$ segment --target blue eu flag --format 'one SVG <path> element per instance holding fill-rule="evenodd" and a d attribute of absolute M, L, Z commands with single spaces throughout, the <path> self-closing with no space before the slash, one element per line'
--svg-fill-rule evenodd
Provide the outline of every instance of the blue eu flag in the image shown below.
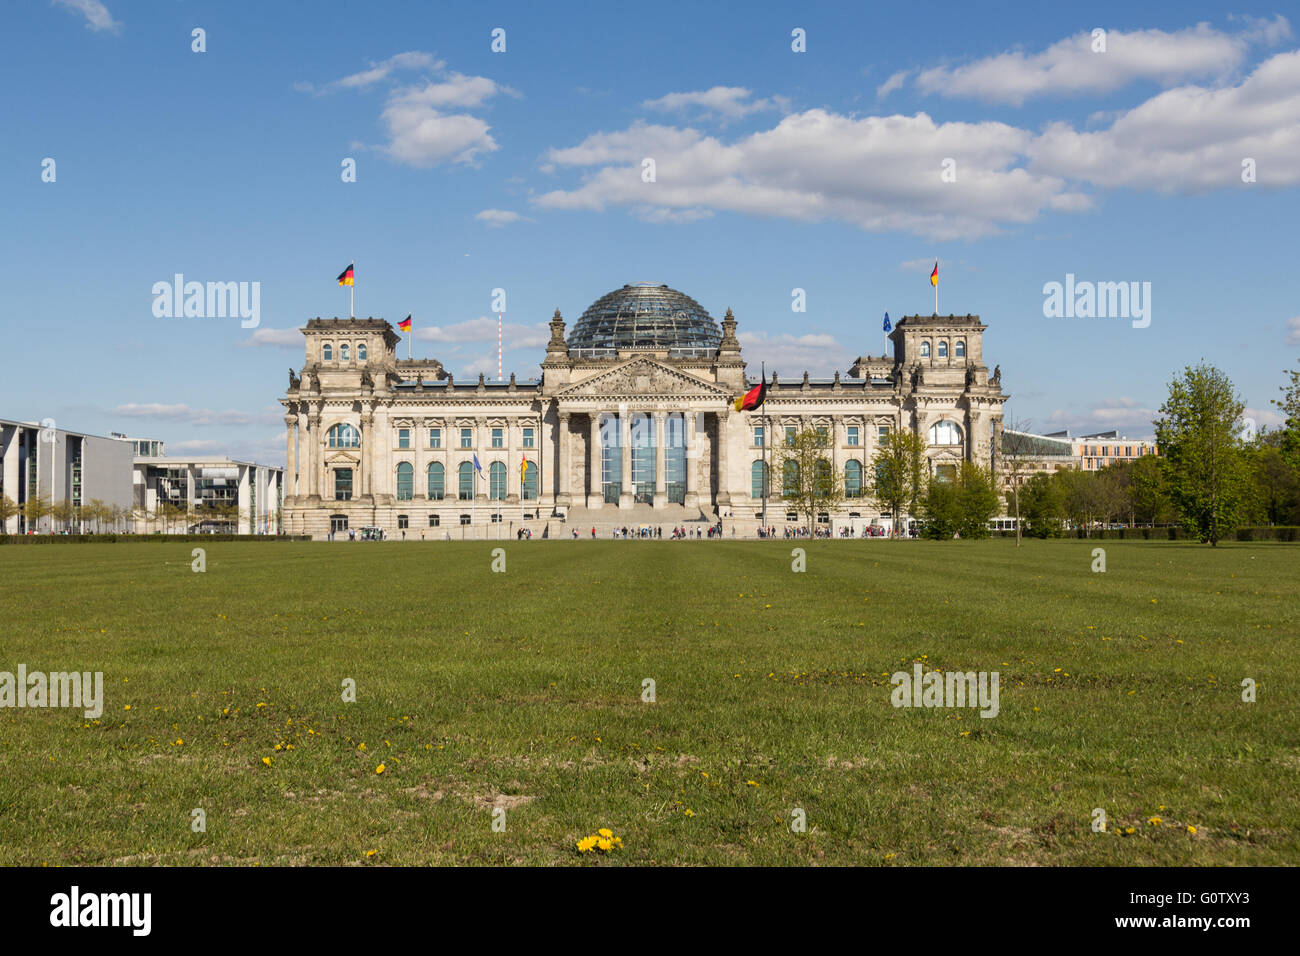
<path fill-rule="evenodd" d="M 477 473 L 482 477 L 482 467 L 475 453 L 473 456 L 473 466 Z"/>
<path fill-rule="evenodd" d="M 883 330 L 886 334 L 891 331 L 892 326 L 887 311 L 884 316 L 883 325 Z"/>

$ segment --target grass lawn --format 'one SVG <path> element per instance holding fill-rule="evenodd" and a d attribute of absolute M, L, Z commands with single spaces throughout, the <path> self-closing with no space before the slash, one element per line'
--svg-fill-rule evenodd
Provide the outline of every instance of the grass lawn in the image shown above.
<path fill-rule="evenodd" d="M 67 709 L 0 709 L 0 864 L 1010 864 L 1292 864 L 1300 860 L 1299 549 L 1288 545 L 1119 542 L 806 542 L 807 572 L 791 572 L 793 542 L 510 541 L 495 543 L 211 543 L 205 573 L 191 572 L 191 544 L 0 546 L 0 671 L 103 670 L 106 701 L 100 721 Z M 893 708 L 889 675 L 918 661 L 938 669 L 1000 672 L 1000 714 L 983 720 L 976 710 Z M 623 839 L 623 850 L 579 855 L 575 842 L 605 826 Z M 1242 702 L 1242 678 L 1257 681 L 1258 702 Z M 1106 548 L 1107 572 L 1090 571 L 1095 546 Z M 506 551 L 506 573 L 489 570 L 496 546 Z M 1106 833 L 1090 828 L 1095 807 L 1110 817 Z M 206 833 L 191 830 L 191 809 L 205 810 Z M 341 700 L 344 678 L 356 680 L 356 703 Z M 643 679 L 655 680 L 656 702 L 642 702 Z M 794 808 L 806 815 L 807 832 L 791 832 Z M 495 807 L 504 808 L 505 832 L 493 832 Z"/>

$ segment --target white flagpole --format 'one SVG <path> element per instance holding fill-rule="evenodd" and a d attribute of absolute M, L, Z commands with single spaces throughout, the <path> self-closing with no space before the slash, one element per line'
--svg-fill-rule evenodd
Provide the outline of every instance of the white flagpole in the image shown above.
<path fill-rule="evenodd" d="M 935 266 L 936 272 L 934 285 L 935 303 L 935 315 L 938 315 L 938 283 L 937 268 L 938 262 L 937 258 Z"/>
<path fill-rule="evenodd" d="M 353 272 L 353 278 L 352 283 L 349 287 L 350 293 L 350 318 L 355 319 L 354 297 L 355 293 L 355 262 L 353 262 L 351 267 Z"/>

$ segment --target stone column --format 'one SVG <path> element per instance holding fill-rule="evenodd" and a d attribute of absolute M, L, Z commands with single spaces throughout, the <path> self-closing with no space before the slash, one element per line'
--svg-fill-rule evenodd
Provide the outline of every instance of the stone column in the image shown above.
<path fill-rule="evenodd" d="M 286 476 L 292 476 L 296 470 L 296 417 L 292 415 L 286 415 L 285 419 L 286 431 Z"/>
<path fill-rule="evenodd" d="M 570 488 L 570 440 L 569 436 L 570 416 L 568 412 L 560 412 L 558 416 L 557 438 L 559 466 L 556 485 L 557 493 L 557 504 L 567 506 L 571 503 Z"/>
<path fill-rule="evenodd" d="M 730 507 L 731 503 L 728 468 L 727 441 L 729 414 L 724 411 L 717 413 L 718 430 L 718 447 L 716 452 L 718 465 L 718 484 L 717 497 L 718 505 Z"/>
<path fill-rule="evenodd" d="M 666 474 L 665 470 L 666 462 L 665 433 L 666 413 L 658 410 L 654 415 L 656 445 L 655 450 L 655 479 L 653 501 L 653 508 L 663 508 L 667 502 L 666 493 Z"/>
<path fill-rule="evenodd" d="M 600 423 L 600 412 L 592 412 L 590 416 L 590 433 L 588 451 L 590 476 L 587 503 L 588 508 L 596 509 L 603 505 L 602 466 Z"/>
<path fill-rule="evenodd" d="M 700 444 L 701 439 L 697 432 L 697 412 L 692 409 L 685 412 L 686 438 L 685 460 L 686 480 L 684 503 L 687 508 L 697 508 L 699 504 L 698 482 L 699 478 L 699 469 L 702 457 Z"/>
<path fill-rule="evenodd" d="M 324 450 L 321 446 L 320 423 L 319 412 L 313 409 L 308 412 L 307 422 L 306 459 L 307 483 L 306 493 L 310 497 L 321 498 L 321 479 L 320 475 L 321 465 Z"/>
<path fill-rule="evenodd" d="M 632 478 L 631 455 L 631 412 L 620 412 L 618 416 L 618 423 L 620 439 L 621 467 L 621 475 L 622 481 L 619 508 L 631 508 L 634 503 L 634 484 Z"/>

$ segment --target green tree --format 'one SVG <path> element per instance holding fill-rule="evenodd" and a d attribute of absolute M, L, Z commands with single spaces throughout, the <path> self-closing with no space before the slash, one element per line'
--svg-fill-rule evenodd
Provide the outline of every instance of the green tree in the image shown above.
<path fill-rule="evenodd" d="M 26 523 L 27 530 L 33 531 L 38 529 L 39 521 L 51 513 L 51 504 L 49 499 L 39 492 L 25 500 L 22 509 L 22 514 Z"/>
<path fill-rule="evenodd" d="M 998 513 L 999 501 L 992 476 L 988 470 L 970 462 L 964 462 L 954 480 L 947 481 L 936 479 L 929 482 L 922 504 L 925 537 L 937 539 L 951 538 L 957 533 L 963 538 L 984 538 L 989 536 L 988 521 Z"/>
<path fill-rule="evenodd" d="M 1135 459 L 1130 470 L 1129 493 L 1134 518 L 1137 523 L 1153 525 L 1169 523 L 1173 518 L 1173 513 L 1165 488 L 1164 470 L 1159 458 L 1153 454 Z"/>
<path fill-rule="evenodd" d="M 9 520 L 14 517 L 20 514 L 20 509 L 17 503 L 7 495 L 0 495 L 0 534 L 6 533 Z"/>
<path fill-rule="evenodd" d="M 1054 538 L 1063 536 L 1066 515 L 1064 494 L 1061 481 L 1056 475 L 1036 474 L 1027 481 L 1021 491 L 1021 502 L 1029 536 L 1037 538 Z"/>
<path fill-rule="evenodd" d="M 999 459 L 1003 473 L 1007 476 L 1010 486 L 1007 497 L 1008 509 L 1015 518 L 1017 548 L 1021 542 L 1021 506 L 1022 488 L 1032 467 L 1036 452 L 1033 435 L 1028 434 L 1030 423 L 1023 421 L 1013 420 L 1008 428 L 1001 430 L 1001 445 Z"/>
<path fill-rule="evenodd" d="M 780 461 L 783 499 L 790 503 L 798 513 L 803 515 L 809 528 L 815 529 L 818 514 L 829 511 L 843 500 L 843 486 L 829 456 L 830 440 L 828 435 L 816 429 L 809 429 L 798 433 L 780 449 Z M 238 520 L 239 513 L 236 508 L 234 520 Z"/>
<path fill-rule="evenodd" d="M 1295 523 L 1300 514 L 1300 471 L 1286 460 L 1281 448 L 1268 444 L 1261 443 L 1251 449 L 1251 470 L 1253 498 L 1253 505 L 1259 520 L 1271 525 Z"/>
<path fill-rule="evenodd" d="M 926 448 L 924 439 L 910 430 L 892 429 L 878 444 L 872 460 L 872 474 L 868 476 L 871 496 L 890 513 L 894 530 L 899 530 L 902 513 L 908 511 L 915 516 L 918 512 L 917 503 L 924 493 L 925 483 L 924 459 Z"/>
<path fill-rule="evenodd" d="M 1172 501 L 1184 527 L 1214 547 L 1221 538 L 1236 527 L 1247 491 L 1247 462 L 1241 434 L 1241 419 L 1245 407 L 1226 374 L 1203 361 L 1170 383 L 1168 397 L 1159 410 L 1162 417 L 1154 422 Z"/>
<path fill-rule="evenodd" d="M 1284 397 L 1280 400 L 1272 399 L 1272 403 L 1280 409 L 1286 418 L 1280 435 L 1279 446 L 1284 459 L 1293 467 L 1300 468 L 1300 370 L 1289 370 L 1287 374 L 1290 380 L 1288 384 L 1280 387 Z"/>

